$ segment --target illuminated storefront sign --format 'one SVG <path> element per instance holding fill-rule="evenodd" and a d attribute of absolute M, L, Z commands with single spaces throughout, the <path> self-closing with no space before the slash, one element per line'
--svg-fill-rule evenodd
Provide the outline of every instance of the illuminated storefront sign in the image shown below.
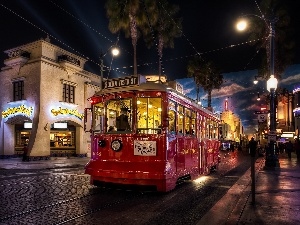
<path fill-rule="evenodd" d="M 84 115 L 83 113 L 79 113 L 77 109 L 71 109 L 59 107 L 58 109 L 51 109 L 51 113 L 55 116 L 62 115 L 71 115 L 76 117 L 80 119 L 81 120 L 83 119 Z"/>
<path fill-rule="evenodd" d="M 17 115 L 21 114 L 25 115 L 29 117 L 31 117 L 33 113 L 33 107 L 28 107 L 23 104 L 22 105 L 14 107 L 10 107 L 6 109 L 6 110 L 2 112 L 2 118 L 8 118 L 8 117 Z"/>

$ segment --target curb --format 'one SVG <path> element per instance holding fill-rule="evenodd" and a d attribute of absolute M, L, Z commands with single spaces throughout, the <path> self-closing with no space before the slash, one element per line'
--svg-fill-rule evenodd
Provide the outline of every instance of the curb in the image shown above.
<path fill-rule="evenodd" d="M 249 199 L 251 195 L 251 169 L 250 167 L 229 190 L 201 219 L 196 225 L 211 224 L 219 224 L 217 225 L 226 224 L 237 224 L 241 217 L 245 209 Z M 255 171 L 261 170 L 264 160 L 259 158 L 257 160 L 256 158 Z M 258 172 L 255 176 L 257 177 Z"/>

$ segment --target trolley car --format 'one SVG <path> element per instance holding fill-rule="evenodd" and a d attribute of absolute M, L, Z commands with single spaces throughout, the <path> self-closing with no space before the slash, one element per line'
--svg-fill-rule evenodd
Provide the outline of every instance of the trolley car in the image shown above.
<path fill-rule="evenodd" d="M 104 81 L 102 90 L 89 98 L 92 107 L 85 110 L 85 130 L 91 132 L 91 158 L 85 169 L 85 173 L 89 174 L 93 185 L 117 184 L 153 187 L 160 192 L 166 192 L 175 188 L 177 183 L 183 179 L 195 179 L 201 175 L 205 175 L 218 166 L 220 142 L 218 140 L 219 117 L 184 95 L 182 86 L 174 81 L 168 82 L 159 75 L 159 81 L 148 81 L 153 77 L 140 75 L 114 79 L 108 79 Z"/>

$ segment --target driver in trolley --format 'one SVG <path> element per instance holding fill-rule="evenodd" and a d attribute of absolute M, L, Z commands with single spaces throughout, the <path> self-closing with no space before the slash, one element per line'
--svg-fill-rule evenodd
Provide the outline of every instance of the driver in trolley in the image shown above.
<path fill-rule="evenodd" d="M 120 117 L 119 115 L 116 119 L 116 126 L 118 131 L 124 131 L 131 130 L 130 125 L 128 121 L 129 119 L 127 114 L 128 110 L 127 108 L 121 108 L 121 112 Z"/>

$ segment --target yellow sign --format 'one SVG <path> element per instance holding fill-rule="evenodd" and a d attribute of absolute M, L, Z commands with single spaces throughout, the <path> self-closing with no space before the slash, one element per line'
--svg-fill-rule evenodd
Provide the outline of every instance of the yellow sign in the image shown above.
<path fill-rule="evenodd" d="M 84 118 L 84 114 L 83 113 L 79 113 L 77 109 L 73 109 L 63 108 L 59 107 L 59 109 L 51 109 L 51 113 L 55 116 L 58 116 L 59 114 L 64 115 L 71 115 L 75 116 L 81 120 Z"/>
<path fill-rule="evenodd" d="M 21 105 L 17 107 L 10 107 L 6 110 L 2 112 L 2 117 L 5 118 L 9 117 L 11 115 L 18 114 L 18 113 L 27 115 L 29 117 L 32 115 L 33 111 L 33 107 L 26 107 L 25 105 Z"/>

